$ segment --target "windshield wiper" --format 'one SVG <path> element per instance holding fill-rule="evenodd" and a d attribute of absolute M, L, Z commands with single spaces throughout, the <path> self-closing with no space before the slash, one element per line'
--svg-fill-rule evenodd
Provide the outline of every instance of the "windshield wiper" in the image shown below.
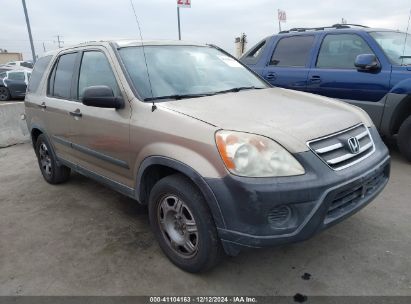
<path fill-rule="evenodd" d="M 226 90 L 218 91 L 209 93 L 193 94 L 179 94 L 163 96 L 155 97 L 148 97 L 143 100 L 146 101 L 152 101 L 166 99 L 173 99 L 178 100 L 182 99 L 195 98 L 208 96 L 212 96 L 214 95 L 227 93 L 234 92 L 238 92 L 243 90 L 264 89 L 264 87 L 260 87 L 251 86 L 247 87 L 238 87 Z"/>
<path fill-rule="evenodd" d="M 171 95 L 155 97 L 149 97 L 144 99 L 144 101 L 152 101 L 166 99 L 173 99 L 178 100 L 182 99 L 195 98 L 209 96 L 214 95 L 212 94 L 174 94 L 176 95 Z"/>
<path fill-rule="evenodd" d="M 220 94 L 228 93 L 233 92 L 238 92 L 244 90 L 262 89 L 264 89 L 264 87 L 258 87 L 252 86 L 246 87 L 246 86 L 244 87 L 236 87 L 231 89 L 219 91 L 213 93 L 213 95 Z"/>

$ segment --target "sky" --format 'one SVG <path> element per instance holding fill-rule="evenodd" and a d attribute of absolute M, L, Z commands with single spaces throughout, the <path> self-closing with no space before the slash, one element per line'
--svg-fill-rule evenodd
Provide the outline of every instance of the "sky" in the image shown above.
<path fill-rule="evenodd" d="M 341 22 L 342 17 L 350 23 L 406 31 L 411 4 L 410 0 L 368 0 L 364 1 L 352 0 L 310 0 L 192 0 L 191 8 L 181 8 L 182 40 L 215 44 L 234 54 L 234 39 L 244 33 L 248 36 L 248 49 L 265 37 L 278 32 L 277 9 L 286 10 L 287 22 L 282 24 L 282 30 L 294 27 L 313 27 L 330 25 Z M 60 35 L 66 46 L 88 41 L 114 39 L 139 39 L 138 29 L 129 0 L 26 0 L 36 53 L 41 56 L 45 49 L 50 50 L 58 47 L 56 35 Z M 133 0 L 137 15 L 141 26 L 143 39 L 178 39 L 176 4 L 177 0 Z M 31 59 L 30 47 L 21 0 L 0 0 L 0 17 L 1 23 L 0 48 L 13 52 L 22 52 L 24 59 Z"/>

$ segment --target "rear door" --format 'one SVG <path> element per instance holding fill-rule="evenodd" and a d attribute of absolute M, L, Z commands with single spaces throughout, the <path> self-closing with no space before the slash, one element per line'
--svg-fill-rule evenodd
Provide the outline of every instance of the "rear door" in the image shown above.
<path fill-rule="evenodd" d="M 74 99 L 72 91 L 74 79 L 74 71 L 79 59 L 79 52 L 69 52 L 59 55 L 54 63 L 51 72 L 48 77 L 47 82 L 47 95 L 43 102 L 39 105 L 43 110 L 46 124 L 46 131 L 51 141 L 58 156 L 68 161 L 75 163 L 75 158 L 73 150 L 71 147 L 71 138 L 73 125 L 73 117 L 69 114 L 77 107 L 77 101 Z"/>
<path fill-rule="evenodd" d="M 380 121 L 383 109 L 383 102 L 378 102 L 383 100 L 389 89 L 391 70 L 390 66 L 382 66 L 378 71 L 358 71 L 354 64 L 357 56 L 361 54 L 376 54 L 366 40 L 357 33 L 330 34 L 323 35 L 323 39 L 319 49 L 317 59 L 309 73 L 308 88 L 309 92 L 347 101 L 363 108 L 368 112 L 376 124 L 378 125 Z"/>
<path fill-rule="evenodd" d="M 315 35 L 311 34 L 304 35 L 288 36 L 279 39 L 270 55 L 268 63 L 263 72 L 263 77 L 273 85 L 290 89 L 299 90 L 306 90 L 309 70 L 309 64 L 315 40 Z"/>
<path fill-rule="evenodd" d="M 130 187 L 134 187 L 133 183 L 132 172 L 130 168 L 130 149 L 129 145 L 130 141 L 129 135 L 130 135 L 129 125 L 131 113 L 131 109 L 118 76 L 117 72 L 113 67 L 113 60 L 110 55 L 104 47 L 96 47 L 92 49 L 84 50 L 81 54 L 81 62 L 77 74 L 76 87 L 75 91 L 77 102 L 74 111 L 79 114 L 73 117 L 73 131 L 71 138 L 76 157 L 76 163 L 82 167 L 109 179 Z M 82 103 L 81 99 L 86 88 L 92 86 L 100 86 L 102 85 L 110 87 L 116 97 L 122 97 L 125 101 L 125 107 L 121 109 L 102 108 L 87 106 Z"/>

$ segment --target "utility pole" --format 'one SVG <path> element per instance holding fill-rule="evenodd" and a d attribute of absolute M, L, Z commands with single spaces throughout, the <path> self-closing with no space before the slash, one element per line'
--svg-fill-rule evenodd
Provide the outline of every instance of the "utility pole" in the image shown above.
<path fill-rule="evenodd" d="M 29 38 L 31 47 L 32 57 L 33 62 L 35 63 L 36 59 L 36 56 L 33 42 L 31 30 L 29 19 L 26 6 L 25 0 L 22 0 L 22 3 L 25 16 Z"/>
<path fill-rule="evenodd" d="M 65 42 L 59 38 L 62 38 L 62 36 L 58 35 L 56 35 L 57 39 L 58 47 L 61 48 L 62 48 L 62 44 Z M 54 41 L 55 43 L 57 42 L 55 41 Z"/>

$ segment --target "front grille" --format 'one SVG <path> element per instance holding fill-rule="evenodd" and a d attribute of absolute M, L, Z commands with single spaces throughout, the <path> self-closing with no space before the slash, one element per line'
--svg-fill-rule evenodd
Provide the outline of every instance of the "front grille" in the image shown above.
<path fill-rule="evenodd" d="M 333 197 L 329 207 L 325 221 L 326 224 L 331 221 L 352 210 L 360 203 L 374 194 L 383 184 L 387 182 L 388 178 L 388 168 L 384 168 L 384 169 L 367 178 L 366 180 L 359 184 L 354 185 L 349 188 L 336 193 Z"/>
<path fill-rule="evenodd" d="M 364 159 L 374 152 L 375 148 L 373 140 L 367 127 L 362 124 L 356 126 L 340 132 L 321 138 L 313 140 L 308 143 L 309 148 L 322 160 L 331 168 L 335 170 L 342 170 Z M 350 141 L 354 143 L 350 147 Z"/>

